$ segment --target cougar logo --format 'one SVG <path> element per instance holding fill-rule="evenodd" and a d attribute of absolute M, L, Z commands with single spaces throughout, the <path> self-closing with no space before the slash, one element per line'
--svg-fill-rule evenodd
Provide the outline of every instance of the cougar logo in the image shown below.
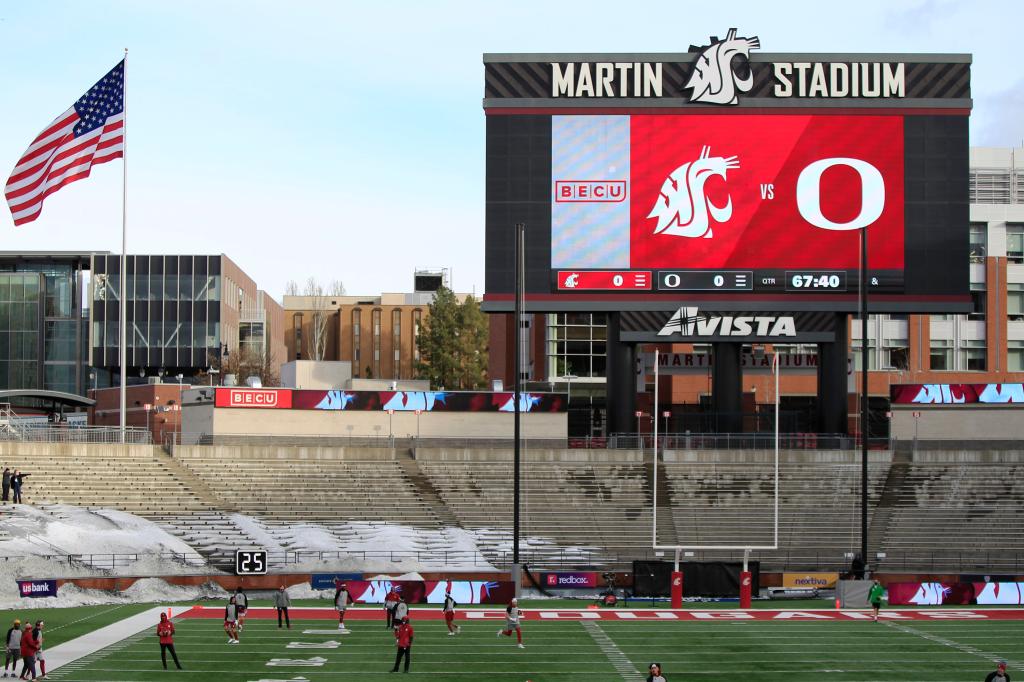
<path fill-rule="evenodd" d="M 704 185 L 714 175 L 726 179 L 727 170 L 740 168 L 738 157 L 710 157 L 710 147 L 704 146 L 698 160 L 678 166 L 664 181 L 654 206 L 647 217 L 659 219 L 653 234 L 663 233 L 668 235 L 698 238 L 712 238 L 711 218 L 722 224 L 732 217 L 731 197 L 722 207 L 714 205 L 706 196 Z"/>
<path fill-rule="evenodd" d="M 572 273 L 565 279 L 563 284 L 564 288 L 576 288 L 579 283 L 579 273 Z"/>
<path fill-rule="evenodd" d="M 693 72 L 685 87 L 692 90 L 690 101 L 714 104 L 733 105 L 738 104 L 737 91 L 745 93 L 751 90 L 753 83 L 753 73 L 749 73 L 745 78 L 738 75 L 733 68 L 732 60 L 739 55 L 748 58 L 751 50 L 760 48 L 759 37 L 745 38 L 736 38 L 736 28 L 731 28 L 724 40 L 718 41 L 715 37 L 711 37 L 711 44 L 704 48 L 690 47 L 691 52 L 700 50 L 700 54 L 694 63 Z"/>

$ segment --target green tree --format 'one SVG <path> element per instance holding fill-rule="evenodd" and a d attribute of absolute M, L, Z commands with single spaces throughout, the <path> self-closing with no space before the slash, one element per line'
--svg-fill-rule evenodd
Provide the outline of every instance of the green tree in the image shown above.
<path fill-rule="evenodd" d="M 489 334 L 487 318 L 474 298 L 469 297 L 461 304 L 450 289 L 443 286 L 438 289 L 422 324 L 417 343 L 421 359 L 417 367 L 419 377 L 430 381 L 432 387 L 453 390 L 481 389 L 487 386 L 487 346 Z"/>

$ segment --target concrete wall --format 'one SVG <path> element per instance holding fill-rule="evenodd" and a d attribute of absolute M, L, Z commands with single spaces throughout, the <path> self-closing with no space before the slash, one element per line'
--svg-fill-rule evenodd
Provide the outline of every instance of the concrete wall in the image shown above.
<path fill-rule="evenodd" d="M 692 463 L 696 464 L 737 463 L 771 464 L 774 460 L 774 450 L 669 450 L 661 453 L 665 463 Z M 849 463 L 851 464 L 860 463 L 861 454 L 860 450 L 848 451 L 809 450 L 780 450 L 779 459 L 781 464 Z M 869 463 L 884 463 L 892 461 L 892 453 L 888 451 L 871 450 L 869 454 Z"/>
<path fill-rule="evenodd" d="M 87 458 L 91 456 L 107 456 L 114 455 L 128 457 L 143 457 L 148 458 L 159 452 L 160 447 L 149 445 L 91 444 L 73 443 L 30 443 L 11 441 L 0 441 L 0 464 L 5 455 L 16 454 L 23 456 L 33 456 L 42 459 L 55 456 Z"/>
<path fill-rule="evenodd" d="M 308 460 L 369 461 L 393 461 L 397 459 L 397 451 L 390 448 L 357 448 L 322 446 L 232 445 L 187 445 L 175 449 L 175 457 L 198 459 L 228 459 L 232 460 L 255 459 Z"/>
<path fill-rule="evenodd" d="M 429 438 L 511 438 L 513 434 L 513 415 L 509 413 L 465 412 L 423 412 L 418 416 L 411 412 L 396 412 L 392 415 L 376 411 L 335 411 L 217 408 L 207 405 L 201 406 L 183 406 L 183 432 L 222 435 L 230 434 L 377 437 L 393 436 L 400 438 L 416 437 Z M 567 413 L 531 413 L 522 415 L 522 433 L 524 438 L 554 438 L 563 439 L 567 437 Z M 212 427 L 206 420 L 204 410 L 212 413 Z"/>
<path fill-rule="evenodd" d="M 644 461 L 643 454 L 638 451 L 624 450 L 549 449 L 541 449 L 524 447 L 521 452 L 522 461 L 543 462 L 565 462 L 581 463 L 594 462 L 620 464 L 638 464 Z M 417 448 L 415 454 L 416 460 L 428 462 L 511 462 L 513 458 L 513 448 L 480 449 L 476 448 Z"/>
<path fill-rule="evenodd" d="M 1018 405 L 959 405 L 943 406 L 939 405 L 901 406 L 892 407 L 891 436 L 901 441 L 912 441 L 915 436 L 915 421 L 919 440 L 943 439 L 966 441 L 975 440 L 1024 440 L 1024 410 Z M 921 417 L 914 419 L 914 413 L 919 413 Z"/>
<path fill-rule="evenodd" d="M 345 388 L 352 377 L 351 362 L 333 361 L 315 361 L 299 360 L 285 363 L 281 369 L 281 386 L 296 389 L 317 389 L 324 390 Z"/>

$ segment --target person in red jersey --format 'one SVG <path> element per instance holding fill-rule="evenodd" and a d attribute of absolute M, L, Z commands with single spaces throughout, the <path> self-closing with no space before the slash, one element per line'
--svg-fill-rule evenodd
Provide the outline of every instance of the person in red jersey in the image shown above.
<path fill-rule="evenodd" d="M 449 636 L 453 636 L 460 632 L 461 628 L 454 624 L 455 609 L 458 604 L 452 597 L 450 592 L 446 592 L 445 599 L 443 607 L 443 611 Z"/>
<path fill-rule="evenodd" d="M 411 659 L 411 647 L 413 643 L 414 633 L 413 627 L 409 623 L 409 618 L 406 616 L 401 619 L 400 624 L 396 627 L 395 632 L 396 645 L 397 649 L 395 663 L 393 669 L 389 672 L 397 673 L 401 661 L 404 655 L 405 660 L 403 673 L 409 673 Z"/>
<path fill-rule="evenodd" d="M 161 658 L 164 670 L 167 670 L 167 660 L 166 656 L 169 651 L 178 670 L 182 669 L 175 650 L 173 639 L 175 631 L 175 626 L 169 619 L 166 613 L 161 613 L 159 622 L 156 629 L 156 633 L 159 639 Z"/>
<path fill-rule="evenodd" d="M 523 615 L 523 611 L 518 608 L 518 601 L 514 597 L 506 609 L 506 624 L 504 629 L 499 629 L 497 633 L 497 637 L 506 636 L 510 636 L 514 630 L 517 638 L 517 644 L 518 648 L 525 648 L 522 639 L 520 624 Z"/>
<path fill-rule="evenodd" d="M 393 585 L 385 596 L 384 603 L 386 614 L 387 629 L 393 629 L 395 624 L 394 621 L 395 608 L 399 600 L 399 595 Z"/>

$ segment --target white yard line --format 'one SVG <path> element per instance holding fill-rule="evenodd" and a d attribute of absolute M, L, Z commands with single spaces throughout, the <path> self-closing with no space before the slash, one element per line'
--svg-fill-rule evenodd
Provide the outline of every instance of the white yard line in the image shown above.
<path fill-rule="evenodd" d="M 903 623 L 898 623 L 891 621 L 882 621 L 886 626 L 924 639 L 989 661 L 993 663 L 997 660 L 1006 660 L 1008 668 L 1024 671 L 1024 665 L 996 654 L 980 650 L 972 646 L 964 644 L 930 633 L 918 630 Z"/>
<path fill-rule="evenodd" d="M 45 653 L 48 672 L 54 670 L 114 645 L 132 636 L 150 629 L 154 632 L 161 613 L 171 609 L 173 617 L 188 611 L 192 607 L 178 606 L 176 607 L 156 607 L 127 618 L 50 648 L 45 648 Z"/>
<path fill-rule="evenodd" d="M 644 677 L 613 641 L 596 622 L 588 621 L 583 621 L 582 624 L 585 630 L 598 646 L 623 680 L 630 682 L 637 682 L 642 681 Z"/>

